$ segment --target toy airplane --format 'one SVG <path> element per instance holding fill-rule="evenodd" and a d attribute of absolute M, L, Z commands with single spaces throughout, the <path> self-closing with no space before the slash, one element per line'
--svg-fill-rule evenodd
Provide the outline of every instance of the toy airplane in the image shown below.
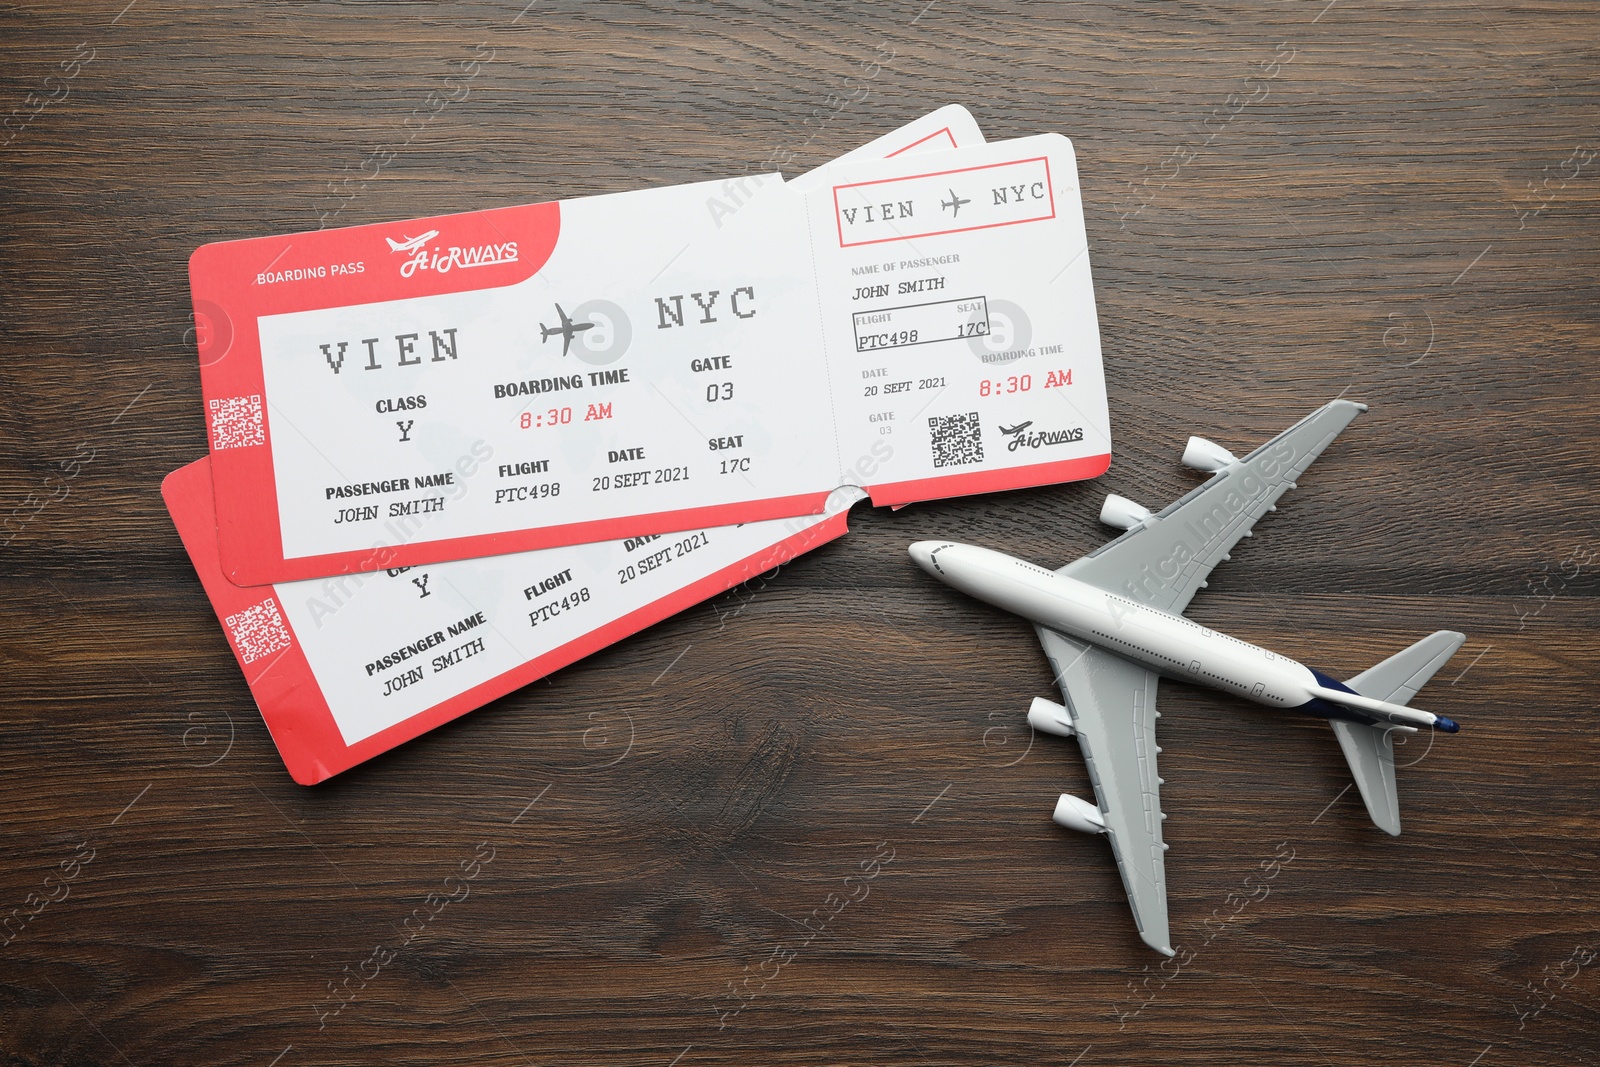
<path fill-rule="evenodd" d="M 1290 709 L 1329 718 L 1373 823 L 1394 836 L 1400 832 L 1391 733 L 1427 727 L 1454 734 L 1459 728 L 1451 719 L 1406 706 L 1412 697 L 1464 642 L 1464 634 L 1439 631 L 1344 683 L 1273 652 L 1202 627 L 1181 614 L 1209 573 L 1331 442 L 1367 406 L 1336 399 L 1242 459 L 1202 437 L 1190 437 L 1181 462 L 1213 476 L 1157 515 L 1114 493 L 1107 497 L 1100 520 L 1128 532 L 1056 572 L 989 549 L 938 541 L 913 543 L 909 554 L 923 569 L 953 587 L 1032 621 L 1068 706 L 1035 698 L 1027 719 L 1038 731 L 1077 737 L 1095 787 L 1097 805 L 1064 793 L 1052 817 L 1065 828 L 1108 835 L 1141 937 L 1150 946 L 1171 957 L 1160 809 L 1155 737 L 1155 691 L 1159 676 L 1210 686 L 1273 708 Z"/>

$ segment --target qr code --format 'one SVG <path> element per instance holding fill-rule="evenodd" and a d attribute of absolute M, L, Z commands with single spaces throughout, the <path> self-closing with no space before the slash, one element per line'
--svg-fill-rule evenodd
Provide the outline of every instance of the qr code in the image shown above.
<path fill-rule="evenodd" d="M 262 403 L 260 395 L 253 395 L 209 400 L 210 424 L 213 450 L 219 450 L 265 444 Z"/>
<path fill-rule="evenodd" d="M 984 458 L 980 420 L 977 412 L 947 416 L 933 416 L 929 418 L 931 441 L 935 468 L 980 463 Z"/>
<path fill-rule="evenodd" d="M 277 606 L 271 597 L 258 604 L 228 617 L 224 621 L 243 662 L 247 664 L 289 647 L 291 643 L 290 635 Z"/>

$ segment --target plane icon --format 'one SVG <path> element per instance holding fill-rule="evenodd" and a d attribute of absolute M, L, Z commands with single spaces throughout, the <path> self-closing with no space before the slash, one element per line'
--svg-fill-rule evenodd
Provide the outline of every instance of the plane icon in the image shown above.
<path fill-rule="evenodd" d="M 950 190 L 950 200 L 941 201 L 941 207 L 951 209 L 953 217 L 958 216 L 961 207 L 971 202 L 970 198 L 960 198 L 952 188 Z"/>
<path fill-rule="evenodd" d="M 1159 792 L 1156 690 L 1161 677 L 1210 687 L 1270 708 L 1301 712 L 1329 720 L 1373 824 L 1393 836 L 1401 833 L 1392 735 L 1427 729 L 1453 734 L 1460 728 L 1449 718 L 1409 706 L 1411 699 L 1463 644 L 1464 634 L 1439 630 L 1343 683 L 1283 655 L 1208 629 L 1182 615 L 1211 572 L 1336 437 L 1367 406 L 1336 399 L 1242 458 L 1203 438 L 1190 437 L 1181 462 L 1212 476 L 1158 514 L 1115 494 L 1107 496 L 1100 520 L 1126 533 L 1055 571 L 982 547 L 927 540 L 909 546 L 914 562 L 945 584 L 1032 621 L 1065 703 L 1034 699 L 1027 722 L 1041 732 L 1078 739 L 1096 792 L 1094 803 L 1063 793 L 1055 807 L 1052 820 L 1067 828 L 1108 837 L 1142 941 L 1172 957 L 1164 872 L 1163 819 Z"/>
<path fill-rule="evenodd" d="M 392 252 L 410 252 L 415 251 L 425 245 L 439 234 L 439 230 L 431 230 L 415 238 L 406 237 L 403 241 L 397 241 L 392 238 L 385 238 Z"/>
<path fill-rule="evenodd" d="M 1020 434 L 1033 424 L 1033 420 L 1029 420 L 1012 427 L 999 426 L 1000 433 L 1007 435 L 1016 435 Z"/>
<path fill-rule="evenodd" d="M 596 324 L 592 322 L 573 323 L 557 302 L 555 306 L 561 325 L 557 327 L 547 327 L 541 321 L 540 326 L 542 334 L 541 342 L 547 341 L 551 337 L 558 334 L 563 337 L 563 356 L 568 354 L 573 337 L 580 332 L 594 328 Z"/>

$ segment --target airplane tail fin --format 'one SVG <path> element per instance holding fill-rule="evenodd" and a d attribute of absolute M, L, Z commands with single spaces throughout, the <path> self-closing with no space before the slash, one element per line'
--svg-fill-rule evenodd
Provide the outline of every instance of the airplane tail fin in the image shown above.
<path fill-rule="evenodd" d="M 1376 826 L 1393 836 L 1400 833 L 1399 805 L 1395 778 L 1392 735 L 1396 727 L 1387 724 L 1369 725 L 1334 719 L 1330 721 L 1369 814 Z M 1454 631 L 1437 631 L 1345 683 L 1359 695 L 1403 705 L 1408 703 L 1445 662 L 1459 649 L 1466 636 Z"/>

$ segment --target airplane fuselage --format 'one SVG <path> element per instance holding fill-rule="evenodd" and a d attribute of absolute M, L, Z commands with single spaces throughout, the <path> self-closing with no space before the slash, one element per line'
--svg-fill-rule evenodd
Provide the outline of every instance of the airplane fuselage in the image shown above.
<path fill-rule="evenodd" d="M 928 571 L 956 589 L 1056 631 L 1120 655 L 1166 677 L 1220 690 L 1265 706 L 1363 722 L 1384 721 L 1413 726 L 1433 725 L 1436 715 L 1365 698 L 1295 660 L 1203 626 L 1174 613 L 1163 611 L 997 551 L 969 545 L 926 542 L 914 546 L 913 557 Z"/>

